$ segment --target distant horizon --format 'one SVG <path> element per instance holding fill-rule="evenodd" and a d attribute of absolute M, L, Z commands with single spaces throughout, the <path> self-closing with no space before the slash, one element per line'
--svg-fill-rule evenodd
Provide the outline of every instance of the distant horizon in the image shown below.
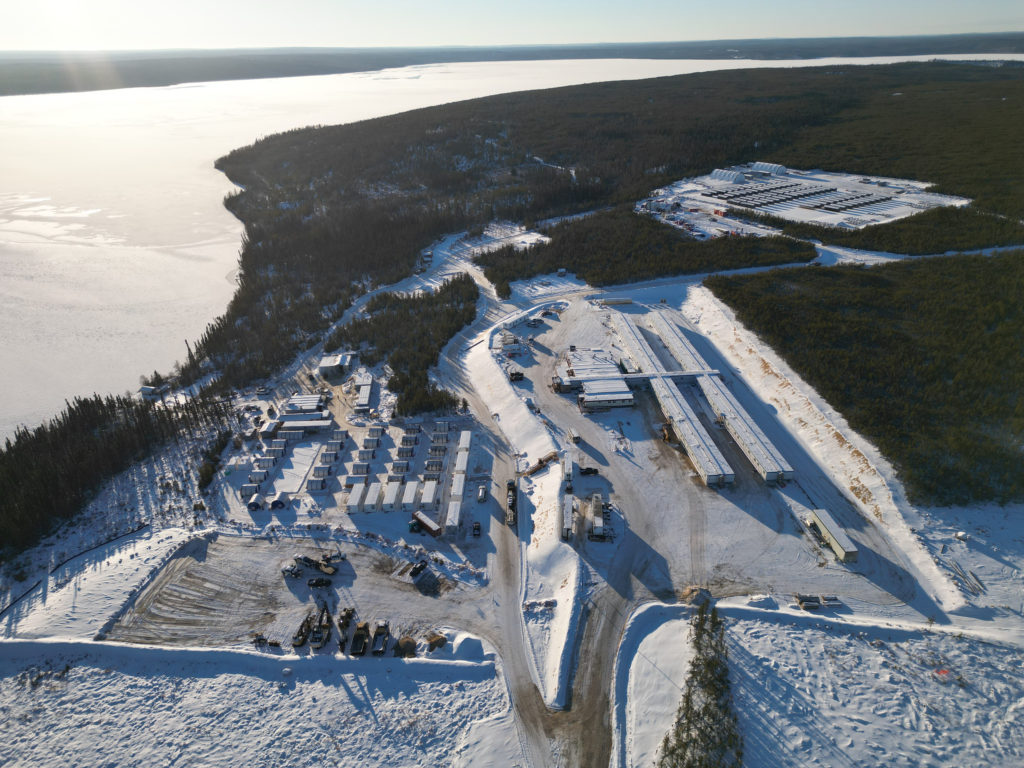
<path fill-rule="evenodd" d="M 977 32 L 832 35 L 801 35 L 647 40 L 610 40 L 590 42 L 490 43 L 486 44 L 446 43 L 356 45 L 321 45 L 317 44 L 172 46 L 164 48 L 138 47 L 108 48 L 74 47 L 56 48 L 0 48 L 0 54 L 49 54 L 78 53 L 135 54 L 238 52 L 334 52 L 338 51 L 371 52 L 376 51 L 463 50 L 546 49 L 574 48 L 581 49 L 609 47 L 637 47 L 684 45 L 711 45 L 733 43 L 772 42 L 788 42 L 894 40 L 910 40 L 954 38 L 1007 37 L 1024 36 L 1024 25 L 1021 29 Z"/>

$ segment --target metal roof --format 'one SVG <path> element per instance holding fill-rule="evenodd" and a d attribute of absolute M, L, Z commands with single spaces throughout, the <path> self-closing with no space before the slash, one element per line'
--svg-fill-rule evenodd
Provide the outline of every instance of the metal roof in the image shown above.
<path fill-rule="evenodd" d="M 723 420 L 739 446 L 764 479 L 771 480 L 778 477 L 791 478 L 794 472 L 793 468 L 739 403 L 721 380 L 712 376 L 698 376 L 697 382 L 716 415 Z"/>

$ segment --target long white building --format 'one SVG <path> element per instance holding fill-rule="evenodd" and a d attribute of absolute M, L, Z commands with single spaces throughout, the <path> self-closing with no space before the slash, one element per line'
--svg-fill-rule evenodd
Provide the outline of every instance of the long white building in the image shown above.
<path fill-rule="evenodd" d="M 757 424 L 718 377 L 704 374 L 696 376 L 696 381 L 718 419 L 725 427 L 765 482 L 794 478 L 794 470 Z M 692 344 L 674 323 L 657 311 L 647 315 L 650 326 L 660 337 L 683 370 L 708 370 L 708 365 Z"/>
<path fill-rule="evenodd" d="M 675 382 L 666 377 L 657 376 L 658 373 L 667 373 L 650 346 L 630 319 L 619 313 L 612 313 L 613 322 L 625 350 L 640 371 L 651 374 L 650 384 L 664 414 L 698 474 L 707 485 L 712 485 L 735 482 L 734 472 L 683 396 Z M 707 366 L 699 366 L 702 371 Z"/>
<path fill-rule="evenodd" d="M 738 402 L 721 380 L 716 377 L 706 375 L 697 377 L 698 385 L 708 400 L 717 418 L 721 421 L 762 478 L 767 482 L 792 479 L 795 473 L 792 467 Z"/>

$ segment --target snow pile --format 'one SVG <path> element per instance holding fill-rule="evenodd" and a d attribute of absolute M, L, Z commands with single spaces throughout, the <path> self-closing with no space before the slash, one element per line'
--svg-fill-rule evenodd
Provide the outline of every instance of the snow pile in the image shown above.
<path fill-rule="evenodd" d="M 0 658 L 0 710 L 5 713 L 5 737 L 0 747 L 0 764 L 103 766 L 147 766 L 173 763 L 233 767 L 240 765 L 444 765 L 474 720 L 489 720 L 486 731 L 474 731 L 474 739 L 488 744 L 513 745 L 515 732 L 508 717 L 509 701 L 494 662 L 439 661 L 422 659 L 314 657 L 300 660 L 233 651 L 207 651 L 93 644 L 6 641 Z"/>
<path fill-rule="evenodd" d="M 499 428 L 512 448 L 513 454 L 522 458 L 522 462 L 526 467 L 556 449 L 556 445 L 538 417 L 529 409 L 507 379 L 485 341 L 474 345 L 465 356 L 465 365 L 471 376 L 476 389 L 496 418 Z M 482 335 L 488 339 L 494 328 Z"/>
<path fill-rule="evenodd" d="M 531 525 L 532 532 L 524 553 L 523 594 L 527 647 L 543 699 L 550 708 L 565 708 L 569 689 L 569 676 L 580 610 L 581 569 L 576 551 L 560 539 L 561 512 L 560 497 L 563 476 L 560 467 L 554 466 L 522 481 L 521 504 L 524 508 L 519 525 Z"/>

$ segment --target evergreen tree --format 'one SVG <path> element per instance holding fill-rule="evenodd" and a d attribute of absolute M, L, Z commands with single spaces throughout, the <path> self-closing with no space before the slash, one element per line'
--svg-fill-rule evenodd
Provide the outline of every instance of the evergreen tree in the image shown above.
<path fill-rule="evenodd" d="M 677 713 L 676 725 L 663 741 L 657 768 L 742 768 L 743 742 L 733 705 L 728 670 L 728 656 L 724 633 L 724 625 L 715 608 L 708 612 L 707 603 L 702 603 L 692 623 L 694 653 L 687 677 L 684 694 Z"/>

